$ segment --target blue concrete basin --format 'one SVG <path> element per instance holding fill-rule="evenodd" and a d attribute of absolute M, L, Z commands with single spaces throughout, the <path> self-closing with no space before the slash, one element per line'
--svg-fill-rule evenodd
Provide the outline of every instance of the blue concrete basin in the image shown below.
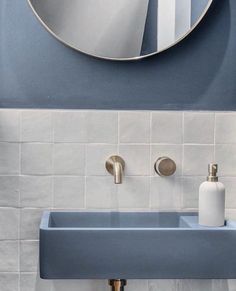
<path fill-rule="evenodd" d="M 225 227 L 215 228 L 202 227 L 197 224 L 198 219 L 196 213 L 160 212 L 52 212 L 44 212 L 40 227 L 40 272 L 41 278 L 48 279 L 110 279 L 114 278 L 135 279 L 186 279 L 217 279 L 236 278 L 236 222 L 227 221 Z"/>

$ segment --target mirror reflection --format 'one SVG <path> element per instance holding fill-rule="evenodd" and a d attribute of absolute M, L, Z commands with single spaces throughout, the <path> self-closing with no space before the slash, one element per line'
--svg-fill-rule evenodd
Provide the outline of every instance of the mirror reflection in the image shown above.
<path fill-rule="evenodd" d="M 29 0 L 31 6 L 39 19 L 44 25 L 54 36 L 67 45 L 75 49 L 90 55 L 103 58 L 120 60 L 133 59 L 137 59 L 160 52 L 174 45 L 186 36 L 200 21 L 207 11 L 213 0 Z"/>

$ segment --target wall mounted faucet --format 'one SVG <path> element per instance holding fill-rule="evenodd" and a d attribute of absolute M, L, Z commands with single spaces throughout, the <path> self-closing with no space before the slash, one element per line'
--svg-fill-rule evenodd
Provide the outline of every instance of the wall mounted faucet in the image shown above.
<path fill-rule="evenodd" d="M 123 173 L 124 171 L 125 165 L 125 161 L 119 156 L 115 155 L 113 156 L 112 156 L 107 160 L 105 165 L 107 170 L 110 174 L 114 176 L 114 183 L 117 184 L 122 184 Z"/>
<path fill-rule="evenodd" d="M 126 286 L 127 282 L 126 280 L 122 279 L 111 279 L 113 280 L 109 280 L 109 284 L 111 287 L 111 291 L 124 291 L 124 286 Z"/>

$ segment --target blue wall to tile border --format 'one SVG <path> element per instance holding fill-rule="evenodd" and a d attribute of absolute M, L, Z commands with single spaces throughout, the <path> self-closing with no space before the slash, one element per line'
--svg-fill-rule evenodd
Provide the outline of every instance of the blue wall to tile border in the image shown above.
<path fill-rule="evenodd" d="M 195 31 L 187 38 L 176 46 L 154 57 L 137 62 L 131 62 L 125 63 L 104 61 L 86 56 L 64 46 L 46 32 L 33 15 L 25 0 L 1 0 L 0 5 L 0 108 L 48 108 L 129 109 L 212 110 L 236 110 L 236 0 L 215 0 L 208 14 Z"/>

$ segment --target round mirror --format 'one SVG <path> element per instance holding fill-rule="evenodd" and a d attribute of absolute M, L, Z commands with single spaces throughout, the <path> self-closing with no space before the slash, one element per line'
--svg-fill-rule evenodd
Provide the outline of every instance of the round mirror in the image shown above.
<path fill-rule="evenodd" d="M 115 60 L 131 60 L 140 59 L 160 52 L 167 49 L 180 41 L 185 37 L 196 27 L 208 10 L 213 0 L 28 0 L 32 9 L 45 28 L 59 40 L 65 44 L 79 51 L 99 58 Z"/>

